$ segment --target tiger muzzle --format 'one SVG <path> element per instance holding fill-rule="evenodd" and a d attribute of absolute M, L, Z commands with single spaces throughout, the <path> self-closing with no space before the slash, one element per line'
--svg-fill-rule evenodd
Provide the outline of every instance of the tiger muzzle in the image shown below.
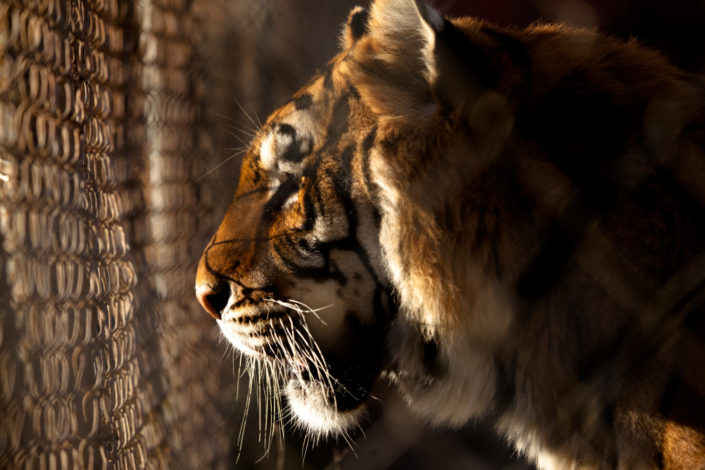
<path fill-rule="evenodd" d="M 219 281 L 201 283 L 196 286 L 196 297 L 203 308 L 213 317 L 217 320 L 222 320 L 226 310 L 236 312 L 240 309 L 244 314 L 235 316 L 232 320 L 242 323 L 248 323 L 254 321 L 256 317 L 265 315 L 261 314 L 244 313 L 252 310 L 248 307 L 256 308 L 267 302 L 268 299 L 277 298 L 273 289 L 253 289 L 245 287 L 233 281 Z"/>

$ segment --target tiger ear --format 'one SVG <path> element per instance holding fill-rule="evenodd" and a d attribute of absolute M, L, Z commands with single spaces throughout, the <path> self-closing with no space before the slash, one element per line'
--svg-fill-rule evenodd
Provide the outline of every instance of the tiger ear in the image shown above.
<path fill-rule="evenodd" d="M 350 69 L 352 82 L 360 91 L 365 102 L 377 114 L 398 117 L 426 112 L 433 103 L 430 85 L 435 81 L 437 73 L 434 53 L 437 35 L 444 27 L 446 21 L 437 11 L 421 0 L 376 0 L 370 8 L 369 15 L 365 15 L 364 21 L 351 21 L 356 18 L 354 9 L 349 18 L 347 30 L 343 37 L 352 38 L 350 55 L 347 64 Z"/>
<path fill-rule="evenodd" d="M 368 27 L 369 15 L 368 11 L 361 7 L 357 6 L 351 10 L 341 33 L 341 50 L 348 50 L 352 48 L 359 39 L 368 33 Z"/>
<path fill-rule="evenodd" d="M 358 88 L 364 101 L 378 115 L 412 120 L 417 123 L 424 123 L 423 118 L 432 116 L 440 106 L 467 111 L 482 93 L 496 85 L 497 79 L 493 57 L 496 52 L 490 37 L 483 33 L 482 24 L 465 22 L 462 30 L 422 0 L 376 0 L 371 7 L 363 27 L 358 29 L 359 34 L 348 52 L 348 60 L 344 62 L 349 69 L 352 84 Z"/>

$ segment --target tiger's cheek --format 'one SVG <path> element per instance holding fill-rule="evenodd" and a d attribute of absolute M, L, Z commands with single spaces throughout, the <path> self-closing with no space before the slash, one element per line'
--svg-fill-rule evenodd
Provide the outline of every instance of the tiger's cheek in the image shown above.
<path fill-rule="evenodd" d="M 364 325 L 371 325 L 377 322 L 374 301 L 378 287 L 362 261 L 355 252 L 343 250 L 331 250 L 328 256 L 328 269 L 336 274 L 329 279 L 298 278 L 283 292 L 287 297 L 306 299 L 307 304 L 313 311 L 306 314 L 307 325 L 321 347 L 334 349 L 348 333 L 346 323 L 351 320 Z"/>

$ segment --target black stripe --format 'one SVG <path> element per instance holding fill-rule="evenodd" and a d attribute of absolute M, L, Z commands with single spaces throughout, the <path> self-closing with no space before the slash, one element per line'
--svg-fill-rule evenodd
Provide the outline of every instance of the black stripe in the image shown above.
<path fill-rule="evenodd" d="M 330 91 L 334 91 L 332 76 L 332 68 L 331 64 L 329 64 L 324 71 L 324 77 L 323 86 L 325 90 Z"/>
<path fill-rule="evenodd" d="M 381 222 L 381 215 L 379 211 L 380 204 L 376 185 L 373 183 L 370 166 L 370 151 L 375 141 L 377 133 L 377 125 L 375 125 L 366 136 L 363 140 L 362 145 L 362 175 L 365 185 L 368 189 L 370 191 L 373 205 L 373 215 L 376 226 L 379 226 Z"/>
<path fill-rule="evenodd" d="M 350 85 L 348 89 L 351 96 L 353 96 L 356 100 L 360 100 L 361 97 L 359 92 L 358 90 L 355 86 L 351 85 Z"/>
<path fill-rule="evenodd" d="M 307 109 L 311 106 L 313 102 L 313 96 L 309 93 L 305 93 L 297 98 L 292 99 L 292 103 L 293 102 L 297 110 L 303 110 Z"/>
<path fill-rule="evenodd" d="M 359 222 L 357 215 L 357 210 L 351 196 L 352 186 L 352 161 L 356 148 L 355 144 L 350 144 L 342 151 L 341 156 L 340 177 L 335 179 L 336 187 L 336 191 L 341 200 L 348 218 L 348 224 L 349 232 L 347 238 L 336 242 L 335 244 L 337 248 L 344 249 L 355 252 L 377 285 L 382 283 L 377 276 L 367 253 L 359 243 L 357 237 Z"/>
<path fill-rule="evenodd" d="M 296 131 L 291 125 L 284 123 L 277 125 L 277 131 L 278 133 L 290 136 L 293 141 L 296 137 Z"/>
<path fill-rule="evenodd" d="M 296 278 L 304 278 L 313 280 L 317 282 L 325 282 L 329 280 L 334 280 L 344 286 L 347 282 L 347 278 L 343 273 L 339 271 L 336 265 L 330 261 L 330 249 L 323 246 L 321 246 L 315 256 L 321 256 L 323 259 L 323 268 L 310 267 L 301 264 L 310 262 L 310 257 L 302 257 L 297 248 L 291 249 L 296 244 L 292 239 L 290 243 L 278 243 L 272 244 L 272 250 L 276 252 L 285 268 L 295 274 Z"/>
<path fill-rule="evenodd" d="M 377 132 L 377 124 L 368 133 L 363 140 L 362 144 L 362 148 L 363 156 L 368 156 L 370 150 L 375 140 Z M 368 170 L 365 176 L 369 175 L 369 168 Z"/>
<path fill-rule="evenodd" d="M 347 96 L 341 96 L 336 101 L 334 105 L 330 121 L 327 128 L 325 140 L 321 148 L 322 151 L 340 140 L 340 137 L 348 130 L 348 118 L 350 110 Z"/>
<path fill-rule="evenodd" d="M 311 213 L 311 218 L 313 219 L 321 217 L 325 217 L 326 213 L 326 205 L 317 185 L 318 181 L 318 175 L 313 172 L 311 179 L 311 185 L 304 197 L 310 201 Z M 311 228 L 313 228 L 313 221 L 312 219 Z"/>
<path fill-rule="evenodd" d="M 298 191 L 299 187 L 296 179 L 289 177 L 280 184 L 273 195 L 271 197 L 265 204 L 263 212 L 263 220 L 270 221 L 277 216 L 279 211 L 288 198 L 297 191 Z"/>
<path fill-rule="evenodd" d="M 315 221 L 316 213 L 315 205 L 312 197 L 316 192 L 311 190 L 315 181 L 315 179 L 309 176 L 311 183 L 310 189 L 308 191 L 304 191 L 303 197 L 304 219 L 304 223 L 301 229 L 309 231 L 313 229 Z"/>

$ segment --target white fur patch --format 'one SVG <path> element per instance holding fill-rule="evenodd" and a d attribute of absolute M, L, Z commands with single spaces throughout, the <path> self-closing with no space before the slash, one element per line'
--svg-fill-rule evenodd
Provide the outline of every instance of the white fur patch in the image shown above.
<path fill-rule="evenodd" d="M 264 346 L 267 341 L 264 338 L 256 336 L 244 336 L 236 331 L 238 328 L 242 328 L 242 326 L 234 322 L 223 320 L 216 320 L 221 332 L 230 343 L 241 352 L 248 356 L 255 357 L 260 357 L 263 355 L 255 349 Z"/>
<path fill-rule="evenodd" d="M 263 140 L 260 146 L 259 154 L 261 163 L 264 169 L 269 170 L 276 168 L 277 159 L 276 152 L 275 141 L 273 133 L 270 131 L 267 135 Z"/>
<path fill-rule="evenodd" d="M 445 426 L 461 426 L 474 417 L 483 415 L 491 405 L 494 395 L 495 372 L 491 352 L 481 346 L 477 347 L 464 339 L 465 333 L 462 329 L 455 331 L 445 331 L 439 335 L 442 339 L 439 344 L 438 364 L 442 372 L 436 377 L 428 376 L 421 362 L 419 347 L 419 332 L 416 326 L 407 321 L 406 314 L 394 323 L 391 334 L 396 348 L 394 352 L 399 371 L 391 374 L 393 379 L 398 385 L 413 412 L 433 424 Z"/>
<path fill-rule="evenodd" d="M 320 124 L 314 120 L 315 116 L 307 111 L 297 111 L 287 115 L 274 125 L 262 140 L 259 151 L 261 165 L 269 173 L 274 189 L 281 181 L 281 174 L 287 174 L 292 175 L 300 173 L 304 163 L 304 159 L 298 162 L 286 160 L 282 157 L 292 145 L 298 144 L 298 151 L 306 155 L 312 151 L 311 144 L 321 138 L 321 133 L 317 130 Z M 295 130 L 295 136 L 278 130 L 277 125 L 287 125 Z"/>
<path fill-rule="evenodd" d="M 371 9 L 371 17 L 381 30 L 376 31 L 384 34 L 401 38 L 403 34 L 415 34 L 419 37 L 425 37 L 434 31 L 440 31 L 443 27 L 443 18 L 437 11 L 421 0 L 386 0 L 375 2 Z"/>
<path fill-rule="evenodd" d="M 297 191 L 290 196 L 289 196 L 282 206 L 282 209 L 286 209 L 292 206 L 298 201 L 300 196 L 300 193 L 301 192 Z"/>
<path fill-rule="evenodd" d="M 359 407 L 353 410 L 339 412 L 328 400 L 328 391 L 324 385 L 318 381 L 304 382 L 293 379 L 287 384 L 286 393 L 290 407 L 299 423 L 310 432 L 319 437 L 343 433 L 357 424 L 364 413 L 364 407 Z"/>
<path fill-rule="evenodd" d="M 295 141 L 291 135 L 287 134 L 280 133 L 276 133 L 274 138 L 275 148 L 275 154 L 280 155 Z"/>

